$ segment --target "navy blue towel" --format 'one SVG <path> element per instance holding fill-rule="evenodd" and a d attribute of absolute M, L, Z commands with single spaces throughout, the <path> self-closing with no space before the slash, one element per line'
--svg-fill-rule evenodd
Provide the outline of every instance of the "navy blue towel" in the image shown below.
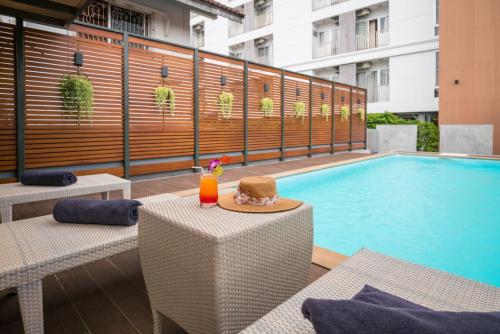
<path fill-rule="evenodd" d="M 142 203 L 135 200 L 101 200 L 79 199 L 67 199 L 57 202 L 53 210 L 53 215 L 55 220 L 62 223 L 96 224 L 109 225 L 117 225 L 130 226 L 136 224 L 138 220 L 138 208 Z"/>
<path fill-rule="evenodd" d="M 77 177 L 73 173 L 65 171 L 38 171 L 30 171 L 24 172 L 21 176 L 21 183 L 25 185 L 30 185 L 53 186 L 67 186 L 77 182 Z"/>
<path fill-rule="evenodd" d="M 302 306 L 302 312 L 305 318 L 311 321 L 315 330 L 319 334 L 365 333 L 369 334 L 388 333 L 427 334 L 448 333 L 453 334 L 500 333 L 500 312 L 456 312 L 434 311 L 371 287 L 365 288 L 351 300 L 306 299 Z"/>

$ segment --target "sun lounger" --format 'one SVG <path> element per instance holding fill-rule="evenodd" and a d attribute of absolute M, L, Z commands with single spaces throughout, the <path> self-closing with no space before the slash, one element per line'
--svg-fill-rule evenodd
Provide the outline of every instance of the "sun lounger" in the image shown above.
<path fill-rule="evenodd" d="M 77 183 L 65 187 L 43 186 L 30 186 L 19 183 L 13 183 L 0 185 L 0 221 L 3 223 L 12 221 L 12 206 L 16 204 L 26 203 L 46 200 L 55 199 L 99 193 L 101 193 L 102 199 L 108 199 L 110 191 L 122 190 L 124 199 L 130 199 L 131 193 L 131 181 L 109 174 L 96 174 L 94 175 L 80 176 Z"/>
<path fill-rule="evenodd" d="M 478 311 L 483 312 L 500 310 L 500 289 L 495 287 L 470 280 L 450 274 L 403 261 L 363 249 L 285 302 L 245 329 L 242 334 L 286 333 L 290 334 L 305 333 L 315 333 L 311 323 L 302 316 L 301 305 L 306 298 L 345 299 L 350 299 L 367 284 L 418 304 L 435 310 L 464 311 Z"/>
<path fill-rule="evenodd" d="M 76 224 L 64 224 L 56 222 L 51 215 L 0 224 L 0 290 L 8 288 L 17 287 L 18 294 L 25 332 L 30 333 L 43 333 L 42 279 L 46 276 L 102 259 L 137 247 L 137 225 L 128 227 L 120 226 Z M 138 199 L 144 204 L 164 201 L 177 198 L 177 196 L 169 194 L 164 194 Z"/>

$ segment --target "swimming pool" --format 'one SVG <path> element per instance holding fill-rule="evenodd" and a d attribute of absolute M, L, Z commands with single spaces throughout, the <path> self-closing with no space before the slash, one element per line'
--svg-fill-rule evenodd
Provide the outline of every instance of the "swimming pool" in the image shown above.
<path fill-rule="evenodd" d="M 489 160 L 401 155 L 393 155 L 365 161 L 277 179 L 280 196 L 300 199 L 314 206 L 314 241 L 316 245 L 349 255 L 364 247 L 395 257 L 452 273 L 500 287 L 500 161 Z"/>

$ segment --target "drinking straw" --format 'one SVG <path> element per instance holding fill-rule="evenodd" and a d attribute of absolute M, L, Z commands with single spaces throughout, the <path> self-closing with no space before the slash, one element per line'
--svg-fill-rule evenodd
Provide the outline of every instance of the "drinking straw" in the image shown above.
<path fill-rule="evenodd" d="M 193 166 L 192 169 L 198 170 L 202 170 L 201 171 L 202 176 L 206 175 L 204 174 L 204 170 L 203 167 L 195 166 Z"/>

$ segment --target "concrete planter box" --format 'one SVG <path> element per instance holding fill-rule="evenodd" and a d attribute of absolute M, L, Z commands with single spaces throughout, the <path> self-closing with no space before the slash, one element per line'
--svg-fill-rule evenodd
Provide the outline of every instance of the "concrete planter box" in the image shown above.
<path fill-rule="evenodd" d="M 373 152 L 383 153 L 391 151 L 417 152 L 417 125 L 377 125 L 377 129 L 368 129 L 367 134 L 367 147 Z"/>
<path fill-rule="evenodd" d="M 472 154 L 490 155 L 493 154 L 493 125 L 486 124 L 484 125 L 440 125 L 440 152 L 447 153 Z"/>

